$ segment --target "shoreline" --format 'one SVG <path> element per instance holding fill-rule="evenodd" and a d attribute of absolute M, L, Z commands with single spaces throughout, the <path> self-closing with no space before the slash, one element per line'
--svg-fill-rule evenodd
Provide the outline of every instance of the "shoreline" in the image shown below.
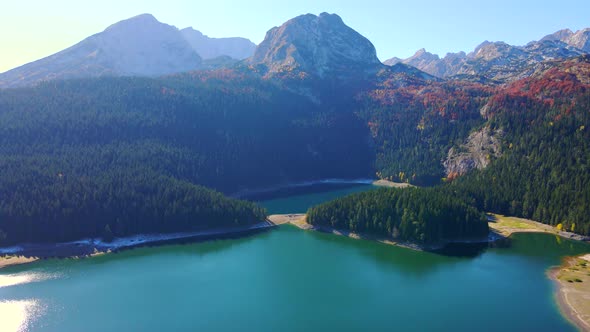
<path fill-rule="evenodd" d="M 401 242 L 395 241 L 395 239 L 356 233 L 324 226 L 316 226 L 309 224 L 305 221 L 306 214 L 278 214 L 268 216 L 268 220 L 276 225 L 290 224 L 304 230 L 311 230 L 326 233 L 349 237 L 348 238 L 369 240 L 419 251 L 433 251 L 443 249 L 447 244 L 467 243 L 487 243 L 491 244 L 509 238 L 514 234 L 519 233 L 540 233 L 553 234 L 566 239 L 590 243 L 590 237 L 562 231 L 557 231 L 551 226 L 530 220 L 513 217 L 509 217 L 493 214 L 488 214 L 494 218 L 513 219 L 532 226 L 529 228 L 521 228 L 503 227 L 501 220 L 495 221 L 489 220 L 489 234 L 485 239 L 474 238 L 458 240 L 448 241 L 438 244 L 426 245 L 421 245 L 410 242 Z"/>
<path fill-rule="evenodd" d="M 434 251 L 442 249 L 448 244 L 459 243 L 493 243 L 508 238 L 517 233 L 543 233 L 552 234 L 568 239 L 586 242 L 590 242 L 590 237 L 562 231 L 558 231 L 553 227 L 530 220 L 493 214 L 488 214 L 490 232 L 486 238 L 475 238 L 442 242 L 437 244 L 423 245 L 410 242 L 401 242 L 391 238 L 356 233 L 324 226 L 315 226 L 308 224 L 305 220 L 305 214 L 279 214 L 268 216 L 266 221 L 249 226 L 226 229 L 216 229 L 204 231 L 170 233 L 166 234 L 141 234 L 120 238 L 116 238 L 111 242 L 105 242 L 99 239 L 85 239 L 63 243 L 33 244 L 24 244 L 11 247 L 0 248 L 0 269 L 10 266 L 30 263 L 40 259 L 57 258 L 81 258 L 95 255 L 147 246 L 154 246 L 170 244 L 196 242 L 242 236 L 270 229 L 279 225 L 290 224 L 304 230 L 310 230 L 357 239 L 362 239 L 419 251 Z M 382 182 L 382 186 L 390 186 Z M 514 224 L 515 220 L 519 224 Z"/>
<path fill-rule="evenodd" d="M 286 215 L 272 215 L 268 217 L 270 221 L 278 225 L 289 224 L 304 230 L 310 230 L 358 239 L 373 241 L 417 251 L 433 251 L 441 249 L 451 243 L 466 243 L 485 242 L 492 244 L 501 240 L 510 238 L 513 234 L 522 233 L 540 233 L 553 234 L 567 239 L 588 242 L 588 238 L 567 232 L 558 231 L 550 226 L 525 219 L 492 215 L 498 220 L 494 221 L 490 220 L 489 225 L 495 222 L 500 223 L 508 217 L 508 221 L 516 220 L 527 225 L 526 228 L 500 227 L 491 227 L 486 241 L 460 241 L 450 242 L 436 246 L 423 246 L 411 243 L 396 242 L 392 239 L 381 238 L 348 232 L 325 227 L 316 227 L 307 223 L 305 219 L 306 214 L 288 214 Z M 559 279 L 560 273 L 572 267 L 574 263 L 579 261 L 580 257 L 566 257 L 562 266 L 549 268 L 546 276 L 556 284 L 555 300 L 562 316 L 582 331 L 590 331 L 590 285 L 585 292 L 573 291 L 569 288 L 579 283 L 568 280 L 564 281 Z M 588 267 L 586 277 L 581 277 L 586 284 L 590 284 L 590 253 L 582 256 L 587 262 Z M 579 309 L 580 303 L 588 303 L 586 307 Z M 576 297 L 576 300 L 572 300 L 567 297 Z M 508 227 L 515 225 L 508 223 Z"/>
<path fill-rule="evenodd" d="M 556 289 L 554 294 L 559 310 L 563 316 L 581 331 L 590 331 L 590 300 L 590 287 L 580 291 L 578 284 L 590 282 L 590 278 L 588 272 L 590 268 L 586 266 L 590 264 L 590 254 L 579 256 L 565 258 L 560 266 L 550 268 L 547 272 L 548 278 L 553 281 Z M 577 268 L 583 262 L 587 263 L 584 267 L 586 272 L 577 273 L 580 270 Z M 581 281 L 575 282 L 573 278 Z M 572 271 L 573 275 L 578 277 L 572 277 Z"/>
<path fill-rule="evenodd" d="M 0 257 L 0 270 L 7 267 L 25 264 L 31 263 L 36 261 L 40 258 L 36 257 L 16 256 L 7 256 L 3 257 Z"/>
<path fill-rule="evenodd" d="M 454 243 L 485 243 L 490 242 L 489 236 L 485 239 L 475 239 L 475 238 L 458 241 L 449 241 L 437 244 L 423 245 L 411 242 L 401 242 L 391 238 L 375 236 L 366 234 L 362 234 L 333 228 L 324 226 L 315 226 L 307 223 L 305 219 L 306 214 L 279 214 L 275 215 L 270 215 L 267 219 L 277 225 L 282 225 L 289 224 L 304 230 L 308 230 L 351 238 L 372 241 L 417 251 L 427 252 L 431 252 L 443 249 L 446 245 Z"/>
<path fill-rule="evenodd" d="M 11 247 L 0 248 L 0 270 L 7 267 L 31 263 L 41 259 L 64 258 L 83 258 L 142 247 L 172 244 L 180 244 L 193 243 L 214 240 L 235 238 L 266 231 L 277 226 L 269 221 L 264 221 L 248 226 L 225 229 L 215 229 L 204 231 L 170 233 L 166 234 L 141 234 L 120 238 L 116 238 L 111 242 L 105 242 L 99 239 L 85 239 L 62 243 L 36 244 L 24 244 Z"/>
<path fill-rule="evenodd" d="M 309 230 L 351 238 L 372 241 L 417 251 L 434 252 L 454 243 L 494 243 L 500 240 L 508 238 L 517 233 L 542 233 L 553 234 L 564 238 L 588 242 L 588 237 L 572 237 L 571 233 L 558 231 L 550 226 L 524 219 L 490 214 L 490 231 L 487 239 L 466 239 L 462 241 L 450 241 L 438 244 L 424 245 L 407 242 L 398 242 L 391 238 L 380 237 L 340 230 L 328 227 L 319 227 L 311 225 L 306 222 L 306 214 L 279 214 L 268 216 L 266 221 L 248 226 L 229 229 L 218 229 L 205 231 L 162 234 L 142 234 L 116 239 L 109 243 L 96 239 L 84 239 L 66 243 L 44 244 L 27 244 L 6 248 L 0 248 L 0 271 L 5 268 L 31 263 L 42 259 L 59 258 L 83 258 L 127 250 L 141 247 L 192 243 L 222 239 L 237 238 L 266 231 L 278 226 L 288 224 L 304 230 Z M 569 298 L 579 296 L 579 292 L 571 288 L 579 283 L 562 278 L 564 271 L 571 271 L 573 266 L 583 258 L 588 262 L 588 270 L 586 284 L 590 284 L 590 253 L 580 257 L 566 257 L 561 265 L 549 268 L 546 273 L 548 278 L 553 281 L 556 288 L 554 295 L 559 310 L 566 319 L 583 331 L 590 331 L 590 300 L 587 308 L 578 310 L 579 300 L 575 301 Z M 590 298 L 590 286 L 586 293 L 582 292 L 582 302 Z M 514 221 L 522 223 L 515 226 Z"/>
<path fill-rule="evenodd" d="M 590 236 L 585 236 L 565 231 L 558 231 L 555 227 L 528 219 L 504 216 L 499 214 L 487 213 L 488 217 L 488 224 L 491 232 L 494 232 L 500 238 L 509 238 L 512 234 L 519 233 L 541 233 L 552 234 L 567 239 L 585 242 L 590 242 Z"/>

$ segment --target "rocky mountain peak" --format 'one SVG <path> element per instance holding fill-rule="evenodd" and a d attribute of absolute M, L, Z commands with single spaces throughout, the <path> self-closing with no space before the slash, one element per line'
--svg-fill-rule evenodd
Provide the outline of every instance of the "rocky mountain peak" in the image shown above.
<path fill-rule="evenodd" d="M 381 67 L 381 63 L 377 57 L 375 48 L 370 41 L 345 24 L 339 16 L 335 14 L 322 13 L 318 16 L 311 14 L 299 16 L 288 21 L 279 27 L 274 28 L 268 31 L 264 40 L 256 49 L 253 57 L 248 60 L 251 65 L 262 65 L 266 67 L 267 75 L 283 74 L 295 71 L 314 75 L 321 78 L 330 76 L 337 77 L 346 76 Z"/>
<path fill-rule="evenodd" d="M 143 14 L 117 23 L 109 27 L 102 33 L 92 36 L 81 43 L 94 44 L 97 54 L 102 54 L 115 72 L 125 75 L 137 75 L 154 76 L 197 69 L 201 62 L 201 58 L 184 39 L 176 27 L 159 22 L 155 17 L 149 14 Z"/>
<path fill-rule="evenodd" d="M 508 44 L 504 42 L 488 42 L 484 44 L 486 45 L 481 45 L 476 51 L 473 57 L 476 59 L 483 59 L 487 61 L 493 60 L 501 57 L 505 57 L 511 55 L 509 53 L 518 52 L 517 48 Z"/>
<path fill-rule="evenodd" d="M 472 58 L 473 57 L 483 48 L 488 46 L 493 43 L 485 39 L 485 41 L 478 45 L 474 50 L 474 51 L 468 54 L 468 57 Z"/>
<path fill-rule="evenodd" d="M 419 50 L 409 59 L 412 59 L 422 61 L 429 61 L 438 60 L 440 59 L 438 55 L 427 52 L 425 48 L 423 48 Z"/>
<path fill-rule="evenodd" d="M 546 36 L 539 41 L 560 41 L 564 42 L 574 34 L 570 29 L 563 29 L 551 34 Z"/>
<path fill-rule="evenodd" d="M 155 17 L 149 14 L 144 14 L 113 24 L 103 31 L 87 38 L 77 44 L 58 53 L 14 69 L 0 75 L 0 87 L 14 87 L 32 85 L 42 81 L 57 79 L 64 79 L 107 76 L 156 76 L 195 70 L 201 65 L 202 59 L 183 38 L 176 27 L 159 22 Z"/>
<path fill-rule="evenodd" d="M 524 46 L 515 46 L 502 42 L 495 42 L 485 41 L 479 45 L 469 55 L 463 52 L 455 53 L 448 53 L 445 57 L 441 58 L 422 49 L 412 56 L 406 59 L 393 58 L 383 63 L 390 65 L 401 63 L 415 67 L 437 77 L 445 78 L 452 77 L 480 82 L 493 82 L 497 83 L 508 82 L 529 76 L 536 67 L 546 61 L 572 58 L 590 52 L 590 28 L 574 32 L 569 29 L 560 30 L 543 38 L 539 41 L 533 41 Z"/>
<path fill-rule="evenodd" d="M 120 29 L 137 28 L 141 27 L 145 28 L 150 27 L 156 27 L 162 24 L 151 14 L 146 13 L 129 18 L 113 24 L 105 29 L 105 32 Z"/>
<path fill-rule="evenodd" d="M 552 34 L 546 36 L 541 39 L 540 42 L 547 41 L 559 41 L 585 52 L 590 54 L 590 28 L 586 28 L 575 32 L 569 29 L 560 30 Z"/>

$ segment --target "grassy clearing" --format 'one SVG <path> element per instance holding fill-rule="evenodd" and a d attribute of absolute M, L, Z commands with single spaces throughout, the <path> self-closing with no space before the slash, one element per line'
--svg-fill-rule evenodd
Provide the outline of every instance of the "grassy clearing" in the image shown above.
<path fill-rule="evenodd" d="M 558 234 L 558 230 L 550 225 L 547 225 L 530 220 L 521 218 L 502 216 L 504 215 L 492 214 L 491 213 L 487 215 L 490 220 L 489 227 L 496 232 L 504 236 L 509 236 L 513 233 L 518 232 L 540 232 L 547 233 Z"/>

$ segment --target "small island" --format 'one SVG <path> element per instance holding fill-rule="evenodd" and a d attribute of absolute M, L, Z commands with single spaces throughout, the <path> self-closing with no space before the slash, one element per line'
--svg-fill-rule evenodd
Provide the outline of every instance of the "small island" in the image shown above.
<path fill-rule="evenodd" d="M 489 231 L 486 214 L 465 203 L 459 198 L 448 195 L 440 190 L 411 188 L 401 189 L 382 188 L 380 189 L 354 194 L 310 208 L 306 215 L 293 215 L 271 216 L 270 221 L 277 223 L 290 223 L 305 229 L 312 229 L 357 238 L 362 238 L 423 250 L 429 250 L 442 247 L 450 242 L 461 241 L 487 241 Z"/>

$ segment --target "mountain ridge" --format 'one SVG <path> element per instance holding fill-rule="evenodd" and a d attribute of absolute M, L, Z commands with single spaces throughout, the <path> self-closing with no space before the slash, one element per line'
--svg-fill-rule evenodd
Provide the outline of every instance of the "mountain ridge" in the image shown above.
<path fill-rule="evenodd" d="M 253 43 L 246 39 L 238 38 L 210 38 L 193 29 L 180 30 L 174 26 L 159 22 L 152 14 L 141 14 L 113 24 L 102 31 L 86 38 L 72 46 L 49 56 L 15 68 L 0 74 L 0 88 L 10 88 L 34 85 L 40 82 L 50 80 L 110 76 L 141 76 L 154 77 L 202 69 L 216 68 L 235 63 L 223 58 L 228 55 L 242 58 L 253 51 Z M 199 55 L 198 50 L 205 53 L 204 58 Z"/>
<path fill-rule="evenodd" d="M 394 57 L 385 61 L 384 64 L 391 65 L 401 62 L 415 67 L 439 78 L 482 79 L 491 83 L 502 83 L 514 81 L 524 77 L 530 72 L 530 67 L 549 60 L 571 58 L 590 52 L 590 28 L 573 32 L 568 29 L 560 30 L 537 41 L 533 41 L 523 46 L 514 46 L 501 41 L 491 42 L 486 40 L 479 45 L 470 53 L 461 52 L 455 53 L 448 53 L 443 57 L 428 52 L 423 48 L 419 50 L 411 57 L 404 59 Z"/>

